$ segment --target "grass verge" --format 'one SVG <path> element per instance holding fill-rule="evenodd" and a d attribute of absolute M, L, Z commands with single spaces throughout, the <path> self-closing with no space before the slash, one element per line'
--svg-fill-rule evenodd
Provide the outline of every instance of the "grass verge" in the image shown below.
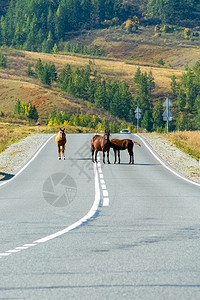
<path fill-rule="evenodd" d="M 39 133 L 38 132 L 37 126 L 33 126 L 14 124 L 4 123 L 0 123 L 0 153 L 2 152 L 12 144 L 17 142 L 22 139 L 23 139 L 29 135 L 35 134 Z M 82 127 L 69 126 L 69 124 L 66 128 L 66 133 L 87 133 L 94 132 L 94 129 Z M 55 133 L 59 131 L 60 126 L 40 126 L 39 128 L 39 132 L 42 133 Z"/>
<path fill-rule="evenodd" d="M 175 131 L 177 132 L 173 132 L 169 133 L 168 138 L 175 146 L 183 151 L 197 160 L 199 160 L 200 158 L 200 131 Z"/>

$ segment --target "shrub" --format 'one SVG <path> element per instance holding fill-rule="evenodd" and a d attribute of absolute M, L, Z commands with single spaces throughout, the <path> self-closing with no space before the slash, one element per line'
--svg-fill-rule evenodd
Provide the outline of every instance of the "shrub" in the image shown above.
<path fill-rule="evenodd" d="M 189 28 L 185 28 L 184 31 L 184 36 L 187 40 L 191 34 L 191 30 Z"/>
<path fill-rule="evenodd" d="M 165 63 L 163 59 L 162 58 L 158 60 L 158 64 L 162 66 L 164 66 Z"/>
<path fill-rule="evenodd" d="M 172 33 L 174 30 L 173 26 L 168 25 L 164 25 L 161 29 L 161 31 L 165 32 L 166 33 Z"/>
<path fill-rule="evenodd" d="M 0 67 L 5 68 L 6 68 L 6 57 L 2 54 L 0 54 Z"/>

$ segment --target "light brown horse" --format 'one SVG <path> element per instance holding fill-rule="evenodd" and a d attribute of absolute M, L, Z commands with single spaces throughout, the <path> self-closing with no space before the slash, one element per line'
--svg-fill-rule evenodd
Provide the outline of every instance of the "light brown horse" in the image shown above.
<path fill-rule="evenodd" d="M 111 139 L 110 147 L 113 148 L 115 157 L 114 165 L 116 162 L 116 153 L 118 150 L 118 162 L 120 165 L 120 150 L 124 150 L 127 149 L 129 154 L 130 158 L 129 164 L 134 164 L 134 157 L 133 148 L 134 144 L 141 146 L 140 144 L 136 142 L 129 139 L 121 139 L 123 140 L 117 139 Z"/>
<path fill-rule="evenodd" d="M 110 164 L 109 158 L 110 142 L 109 138 L 110 136 L 110 131 L 105 131 L 105 132 L 104 136 L 99 135 L 95 135 L 91 140 L 91 144 L 92 158 L 92 162 L 97 162 L 97 157 L 98 151 L 102 151 L 103 153 L 103 162 L 105 165 L 105 152 L 107 152 L 107 163 Z M 95 153 L 95 161 L 94 158 L 94 151 Z"/>
<path fill-rule="evenodd" d="M 65 161 L 65 156 L 64 154 L 65 150 L 66 138 L 65 129 L 61 129 L 60 127 L 60 131 L 56 134 L 56 136 L 55 140 L 58 147 L 58 159 L 61 160 L 61 154 L 62 152 L 62 157 Z"/>

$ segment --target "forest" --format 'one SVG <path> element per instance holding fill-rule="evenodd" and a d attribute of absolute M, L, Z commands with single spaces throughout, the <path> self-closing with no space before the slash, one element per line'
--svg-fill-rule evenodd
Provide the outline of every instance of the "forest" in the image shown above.
<path fill-rule="evenodd" d="M 18 49 L 32 51 L 58 53 L 57 44 L 65 40 L 66 33 L 109 27 L 110 26 L 121 25 L 129 19 L 131 24 L 137 27 L 138 22 L 144 25 L 151 25 L 166 24 L 195 26 L 199 25 L 200 7 L 199 0 L 128 0 L 11 0 L 1 7 L 0 34 L 0 45 L 6 45 Z M 126 82 L 106 79 L 88 66 L 84 68 L 72 68 L 69 64 L 57 74 L 57 70 L 52 63 L 44 65 L 39 59 L 33 72 L 29 63 L 27 76 L 36 76 L 43 84 L 50 85 L 55 81 L 62 92 L 82 99 L 101 109 L 108 111 L 114 116 L 122 120 L 136 124 L 134 112 L 138 105 L 141 110 L 140 126 L 150 131 L 162 132 L 166 125 L 162 118 L 163 108 L 163 99 L 153 99 L 152 93 L 155 87 L 154 77 L 152 73 L 141 72 L 139 67 L 132 80 L 133 91 Z M 187 68 L 181 78 L 171 77 L 170 99 L 173 104 L 173 119 L 170 125 L 173 130 L 200 130 L 200 61 L 198 61 L 193 68 Z M 75 44 L 69 42 L 64 45 L 65 51 L 90 55 L 101 56 L 105 55 L 102 49 L 98 46 Z M 6 68 L 6 57 L 0 54 L 0 67 Z M 32 108 L 29 114 L 32 118 Z"/>
<path fill-rule="evenodd" d="M 127 20 L 137 16 L 141 23 L 148 24 L 159 24 L 159 23 L 189 26 L 195 26 L 199 25 L 200 8 L 200 4 L 198 0 L 131 0 L 41 0 L 10 0 L 8 10 L 6 4 L 4 4 L 1 11 L 0 32 L 0 45 L 5 44 L 19 49 L 35 51 L 51 52 L 54 44 L 65 38 L 65 34 L 72 31 L 89 30 L 95 28 L 102 28 L 106 26 L 120 25 Z"/>
<path fill-rule="evenodd" d="M 150 131 L 164 132 L 166 123 L 163 119 L 163 99 L 159 99 L 155 100 L 152 93 L 155 87 L 155 83 L 153 75 L 151 71 L 147 74 L 146 72 L 141 72 L 139 66 L 133 77 L 134 94 L 131 92 L 128 84 L 124 81 L 108 80 L 103 79 L 101 75 L 98 74 L 96 70 L 92 70 L 89 65 L 83 68 L 78 67 L 72 68 L 69 64 L 57 74 L 54 64 L 50 63 L 44 65 L 39 58 L 34 71 L 29 67 L 28 72 L 29 76 L 36 76 L 40 79 L 41 83 L 51 85 L 55 80 L 58 83 L 60 90 L 74 96 L 89 102 L 95 107 L 101 108 L 109 112 L 113 115 L 126 122 L 134 123 L 136 126 L 135 111 L 136 107 L 141 108 L 141 113 L 140 126 Z M 173 104 L 172 112 L 173 116 L 170 128 L 174 130 L 200 130 L 200 59 L 191 70 L 189 67 L 178 80 L 174 75 L 171 79 L 171 86 L 170 99 Z M 63 123 L 62 117 L 60 117 L 61 123 Z M 70 120 L 66 117 L 66 121 Z"/>

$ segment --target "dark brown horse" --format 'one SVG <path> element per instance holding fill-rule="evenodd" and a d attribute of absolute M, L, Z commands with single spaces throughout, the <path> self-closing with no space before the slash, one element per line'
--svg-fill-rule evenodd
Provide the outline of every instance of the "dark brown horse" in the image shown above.
<path fill-rule="evenodd" d="M 110 141 L 109 139 L 110 135 L 110 131 L 105 131 L 105 132 L 104 136 L 99 135 L 95 135 L 91 140 L 91 144 L 92 158 L 92 162 L 97 162 L 97 157 L 98 151 L 102 151 L 103 153 L 103 162 L 105 165 L 105 152 L 107 152 L 107 161 L 109 165 L 110 163 L 109 159 Z M 94 158 L 94 151 L 95 153 L 95 161 Z"/>
<path fill-rule="evenodd" d="M 58 158 L 60 161 L 61 157 L 61 151 L 62 153 L 62 157 L 65 161 L 65 156 L 64 154 L 65 150 L 66 138 L 65 129 L 61 129 L 60 127 L 60 131 L 56 134 L 56 138 L 55 140 L 58 147 Z"/>
<path fill-rule="evenodd" d="M 130 158 L 129 164 L 134 164 L 134 157 L 133 148 L 134 144 L 141 146 L 140 144 L 136 142 L 129 139 L 121 139 L 123 140 L 117 139 L 111 139 L 111 142 L 110 147 L 113 148 L 115 157 L 114 165 L 116 162 L 116 153 L 118 150 L 118 162 L 120 165 L 120 150 L 124 150 L 127 149 L 129 154 Z"/>

